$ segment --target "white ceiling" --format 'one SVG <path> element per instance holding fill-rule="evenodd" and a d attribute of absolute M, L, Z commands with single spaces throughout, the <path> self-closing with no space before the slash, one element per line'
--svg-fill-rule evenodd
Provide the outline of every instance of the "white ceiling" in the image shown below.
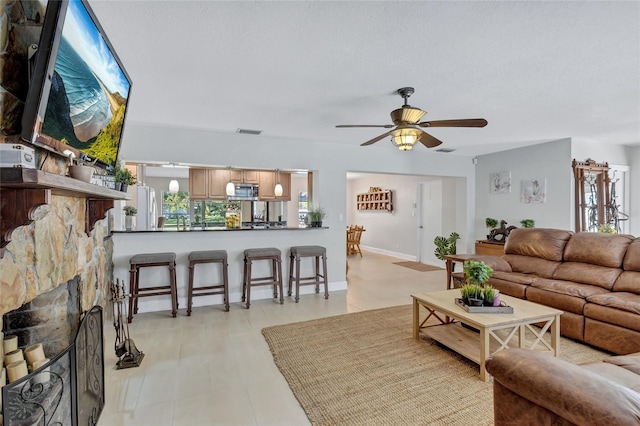
<path fill-rule="evenodd" d="M 490 124 L 482 129 L 439 128 L 429 131 L 460 155 L 478 155 L 567 137 L 610 144 L 640 145 L 640 2 L 534 1 L 503 2 L 493 1 L 458 2 L 362 1 L 228 2 L 206 1 L 120 1 L 88 0 L 133 80 L 128 121 L 234 133 L 238 128 L 262 130 L 266 136 L 358 144 L 385 132 L 381 129 L 336 129 L 335 124 L 391 124 L 389 113 L 403 104 L 395 90 L 408 85 L 417 89 L 409 103 L 428 112 L 424 120 L 483 117 Z M 386 140 L 362 149 L 393 149 Z"/>

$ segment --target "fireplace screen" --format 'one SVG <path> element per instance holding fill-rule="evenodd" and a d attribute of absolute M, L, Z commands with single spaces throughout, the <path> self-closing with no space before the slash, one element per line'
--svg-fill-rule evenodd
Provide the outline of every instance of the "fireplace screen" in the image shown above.
<path fill-rule="evenodd" d="M 72 344 L 49 362 L 21 379 L 2 388 L 3 418 L 4 426 L 23 425 L 60 425 L 71 424 L 96 425 L 104 404 L 104 361 L 102 307 L 96 306 L 87 313 L 81 323 L 76 338 Z"/>

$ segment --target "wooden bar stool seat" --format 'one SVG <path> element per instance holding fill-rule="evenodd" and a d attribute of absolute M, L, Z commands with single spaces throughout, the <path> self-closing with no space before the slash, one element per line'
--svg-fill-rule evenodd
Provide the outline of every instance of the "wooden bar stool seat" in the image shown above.
<path fill-rule="evenodd" d="M 315 285 L 315 292 L 319 294 L 319 288 L 320 284 L 324 284 L 324 296 L 327 300 L 329 296 L 328 289 L 327 266 L 326 259 L 326 248 L 321 246 L 312 245 L 310 246 L 294 246 L 290 248 L 289 265 L 289 275 L 288 296 L 292 296 L 292 287 L 294 281 L 296 286 L 295 302 L 298 303 L 299 299 L 299 287 L 305 285 Z M 314 264 L 314 275 L 306 277 L 300 277 L 300 266 L 302 257 L 313 257 L 315 261 Z M 320 273 L 320 261 L 322 258 L 322 273 Z M 295 276 L 294 273 L 294 261 L 295 263 Z"/>
<path fill-rule="evenodd" d="M 250 305 L 250 295 L 252 286 L 257 286 L 272 285 L 274 298 L 276 298 L 280 295 L 279 303 L 284 304 L 283 286 L 281 262 L 281 251 L 276 248 L 253 248 L 244 250 L 244 263 L 243 286 L 243 291 L 242 302 L 246 302 L 246 308 L 249 309 Z M 256 278 L 252 276 L 252 267 L 253 261 L 264 260 L 270 261 L 271 265 L 271 275 L 269 276 Z"/>
<path fill-rule="evenodd" d="M 190 252 L 188 256 L 189 264 L 188 302 L 187 311 L 187 316 L 191 315 L 193 297 L 209 295 L 217 295 L 222 294 L 224 297 L 224 305 L 225 311 L 229 312 L 228 276 L 228 256 L 226 250 L 212 250 L 208 251 L 196 251 Z M 222 271 L 222 284 L 214 284 L 198 287 L 194 287 L 194 281 L 195 265 L 200 264 L 206 264 L 209 263 L 220 263 Z"/>
<path fill-rule="evenodd" d="M 178 306 L 175 265 L 176 254 L 172 252 L 166 252 L 164 253 L 153 253 L 137 254 L 130 258 L 129 302 L 128 323 L 132 323 L 133 315 L 138 312 L 138 299 L 141 297 L 146 297 L 164 295 L 171 295 L 172 316 L 176 318 Z M 167 267 L 169 272 L 169 285 L 164 285 L 140 288 L 140 269 L 145 267 Z"/>

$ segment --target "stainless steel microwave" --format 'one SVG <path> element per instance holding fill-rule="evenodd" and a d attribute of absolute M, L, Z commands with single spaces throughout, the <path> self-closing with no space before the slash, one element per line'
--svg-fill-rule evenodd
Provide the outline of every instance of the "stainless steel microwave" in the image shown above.
<path fill-rule="evenodd" d="M 258 201 L 259 191 L 259 187 L 257 184 L 237 183 L 235 185 L 235 195 L 228 196 L 228 200 L 233 201 Z"/>

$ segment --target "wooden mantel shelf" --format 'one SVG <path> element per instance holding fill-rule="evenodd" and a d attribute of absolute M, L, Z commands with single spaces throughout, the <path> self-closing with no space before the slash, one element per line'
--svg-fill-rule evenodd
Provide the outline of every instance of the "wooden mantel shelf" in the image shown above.
<path fill-rule="evenodd" d="M 83 198 L 87 199 L 85 231 L 89 234 L 97 221 L 105 217 L 107 210 L 113 207 L 113 200 L 127 200 L 131 197 L 126 193 L 109 189 L 64 176 L 33 169 L 13 168 L 0 168 L 0 258 L 4 253 L 4 248 L 10 240 L 12 231 L 17 227 L 27 225 L 32 222 L 35 209 L 41 205 L 49 203 L 51 194 Z"/>

